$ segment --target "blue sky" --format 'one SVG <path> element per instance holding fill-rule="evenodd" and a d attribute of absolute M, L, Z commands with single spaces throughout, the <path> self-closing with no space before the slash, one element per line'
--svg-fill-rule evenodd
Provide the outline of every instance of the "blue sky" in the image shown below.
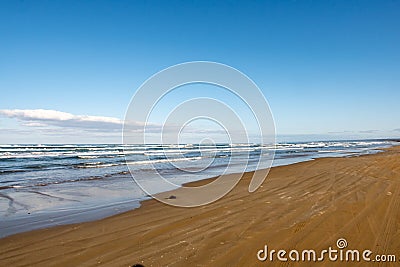
<path fill-rule="evenodd" d="M 243 72 L 256 82 L 266 97 L 273 112 L 278 135 L 337 139 L 352 138 L 399 137 L 400 97 L 400 1 L 97 1 L 0 1 L 0 110 L 9 110 L 0 114 L 0 143 L 93 142 L 119 142 L 120 138 L 116 130 L 109 135 L 93 130 L 79 129 L 88 134 L 83 137 L 78 135 L 71 125 L 53 124 L 27 111 L 40 109 L 67 113 L 77 116 L 101 116 L 122 120 L 132 95 L 145 80 L 155 73 L 174 64 L 197 60 L 215 61 L 229 65 Z M 87 121 L 81 117 L 73 117 L 83 125 Z M 212 98 L 214 90 L 204 89 Z M 12 114 L 15 109 L 26 111 Z"/>

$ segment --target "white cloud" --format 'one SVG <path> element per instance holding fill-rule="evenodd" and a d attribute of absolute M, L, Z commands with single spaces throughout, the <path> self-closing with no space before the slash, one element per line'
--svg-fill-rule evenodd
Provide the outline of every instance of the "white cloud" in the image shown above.
<path fill-rule="evenodd" d="M 146 141 L 153 142 L 161 142 L 162 135 L 166 138 L 167 142 L 173 143 L 177 141 L 177 136 L 181 126 L 172 124 L 168 125 L 164 125 L 155 123 L 148 123 L 133 121 L 124 121 L 118 118 L 101 116 L 77 115 L 61 111 L 41 109 L 0 109 L 0 116 L 12 119 L 16 119 L 22 127 L 18 127 L 14 129 L 3 127 L 0 136 L 0 142 L 12 142 L 17 139 L 19 140 L 14 142 L 40 142 L 36 140 L 46 140 L 43 142 L 49 142 L 46 137 L 59 139 L 51 139 L 59 143 L 68 142 L 77 143 L 91 140 L 87 142 L 109 142 L 111 137 L 116 142 L 120 141 L 123 126 L 128 133 L 126 136 L 131 142 L 143 142 L 143 131 L 145 127 L 146 137 Z M 218 138 L 222 136 L 221 142 L 225 141 L 225 132 L 220 129 L 206 129 L 199 127 L 195 127 L 187 126 L 182 134 L 184 138 L 190 138 L 187 140 L 196 140 L 205 136 Z"/>
<path fill-rule="evenodd" d="M 14 109 L 12 110 L 7 109 L 3 110 L 0 110 L 0 114 L 2 114 L 8 117 L 24 119 L 29 120 L 66 120 L 73 119 L 75 116 L 69 113 L 52 110 L 39 109 L 29 110 Z"/>
<path fill-rule="evenodd" d="M 37 109 L 28 110 L 14 109 L 4 109 L 0 111 L 0 115 L 10 118 L 14 118 L 22 121 L 24 126 L 33 127 L 53 126 L 67 128 L 76 128 L 90 130 L 110 131 L 121 130 L 123 123 L 121 119 L 111 117 L 80 115 L 75 115 L 70 113 L 53 110 Z M 136 127 L 143 127 L 143 123 L 137 123 Z"/>

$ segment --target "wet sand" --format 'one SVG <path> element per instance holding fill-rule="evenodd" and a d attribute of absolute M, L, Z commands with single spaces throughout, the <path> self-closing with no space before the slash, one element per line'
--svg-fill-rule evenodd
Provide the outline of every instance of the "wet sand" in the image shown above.
<path fill-rule="evenodd" d="M 97 221 L 61 226 L 13 235 L 0 240 L 0 266 L 128 266 L 139 263 L 145 266 L 329 266 L 398 266 L 400 257 L 400 146 L 390 148 L 379 154 L 348 158 L 324 158 L 292 165 L 272 168 L 263 186 L 254 193 L 247 192 L 250 174 L 245 174 L 242 180 L 227 196 L 212 204 L 196 208 L 176 208 L 152 200 L 144 201 L 140 208 Z M 323 250 L 330 246 L 336 248 L 336 240 L 344 237 L 348 243 L 348 249 L 371 250 L 374 254 L 397 254 L 397 263 L 331 262 L 327 260 L 316 263 L 258 261 L 256 253 L 266 245 L 271 249 L 300 250 L 306 249 Z M 189 184 L 193 186 L 208 183 L 209 179 Z M 179 198 L 179 193 L 169 192 Z"/>

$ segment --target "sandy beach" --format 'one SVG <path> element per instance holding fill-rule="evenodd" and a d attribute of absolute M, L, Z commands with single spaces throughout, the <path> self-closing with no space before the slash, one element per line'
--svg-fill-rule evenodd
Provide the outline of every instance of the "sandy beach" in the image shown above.
<path fill-rule="evenodd" d="M 400 147 L 396 146 L 378 154 L 347 158 L 326 158 L 273 168 L 261 188 L 254 193 L 248 193 L 249 173 L 245 174 L 241 181 L 227 196 L 212 204 L 196 208 L 176 208 L 152 200 L 144 201 L 138 209 L 96 221 L 56 227 L 13 235 L 0 240 L 0 266 L 129 266 L 140 263 L 144 266 L 311 266 L 378 266 L 397 266 L 400 256 L 400 175 Z M 397 263 L 333 262 L 326 259 L 318 263 L 300 262 L 259 261 L 256 253 L 267 245 L 271 249 L 299 250 L 312 249 L 318 251 L 335 246 L 338 238 L 345 238 L 349 249 L 370 250 L 375 254 L 397 254 Z M 210 179 L 189 184 L 193 186 L 208 183 Z M 167 194 L 179 196 L 179 192 L 168 192 Z"/>

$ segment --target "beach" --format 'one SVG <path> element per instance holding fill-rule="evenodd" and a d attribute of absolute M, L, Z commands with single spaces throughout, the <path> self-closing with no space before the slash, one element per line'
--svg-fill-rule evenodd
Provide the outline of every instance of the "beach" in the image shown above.
<path fill-rule="evenodd" d="M 326 258 L 318 262 L 280 262 L 275 258 L 272 262 L 268 259 L 263 262 L 257 259 L 257 253 L 267 245 L 269 249 L 302 250 L 311 249 L 318 251 L 331 247 L 336 248 L 337 239 L 346 239 L 348 249 L 372 250 L 371 258 L 378 254 L 397 254 L 400 248 L 400 146 L 387 148 L 383 153 L 353 157 L 325 158 L 283 166 L 273 167 L 263 185 L 254 194 L 247 191 L 251 173 L 246 173 L 236 187 L 226 196 L 214 203 L 196 208 L 180 208 L 168 206 L 154 200 L 143 201 L 140 208 L 96 221 L 60 226 L 17 234 L 0 239 L 0 266 L 130 266 L 136 264 L 147 266 L 295 266 L 365 266 L 366 262 L 333 262 Z M 387 263 L 369 262 L 367 266 L 397 266 L 398 262 Z M 191 183 L 187 186 L 196 186 L 212 181 L 209 179 Z M 179 192 L 169 192 L 163 194 L 179 196 Z"/>
<path fill-rule="evenodd" d="M 301 267 L 400 267 L 400 89 L 400 1 L 142 1 L 0 1 L 1 62 L 0 69 L 0 267 L 38 266 L 61 267 L 210 267 L 250 267 L 254 266 Z"/>
<path fill-rule="evenodd" d="M 393 140 L 344 140 L 334 141 L 282 142 L 275 145 L 273 149 L 270 145 L 252 144 L 151 144 L 145 145 L 135 144 L 129 145 L 111 144 L 18 144 L 0 145 L 0 238 L 22 232 L 61 225 L 98 220 L 139 207 L 141 201 L 149 199 L 148 195 L 174 190 L 185 184 L 227 174 L 248 172 L 269 167 L 268 158 L 274 152 L 274 160 L 271 166 L 280 166 L 327 157 L 339 157 L 356 156 L 377 153 L 383 149 L 398 144 Z M 152 185 L 145 193 L 131 177 L 145 184 Z M 172 183 L 160 183 L 158 173 Z"/>

